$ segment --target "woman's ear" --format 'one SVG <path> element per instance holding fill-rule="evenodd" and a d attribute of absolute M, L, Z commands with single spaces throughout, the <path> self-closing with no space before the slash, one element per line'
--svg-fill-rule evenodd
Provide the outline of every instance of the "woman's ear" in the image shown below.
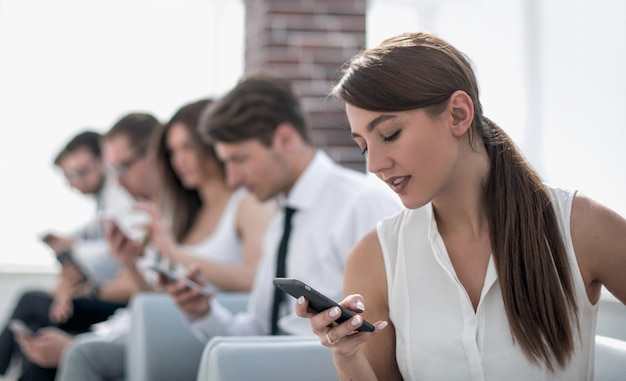
<path fill-rule="evenodd" d="M 460 136 L 464 135 L 471 125 L 474 117 L 474 108 L 472 99 L 465 91 L 459 90 L 451 94 L 449 105 L 452 123 L 452 132 L 454 136 Z"/>

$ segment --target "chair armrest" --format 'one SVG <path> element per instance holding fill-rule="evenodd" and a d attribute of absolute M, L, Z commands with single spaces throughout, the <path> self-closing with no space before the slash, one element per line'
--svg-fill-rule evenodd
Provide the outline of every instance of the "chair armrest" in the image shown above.
<path fill-rule="evenodd" d="M 169 295 L 160 293 L 140 293 L 133 298 L 130 304 L 131 316 L 131 330 L 128 340 L 126 355 L 126 369 L 127 379 L 135 381 L 173 381 L 196 380 L 199 361 L 206 343 L 199 340 L 188 328 L 184 322 L 186 318 L 173 301 Z M 234 313 L 246 311 L 249 293 L 237 292 L 220 292 L 215 296 L 219 302 Z"/>
<path fill-rule="evenodd" d="M 286 336 L 255 336 L 251 337 L 216 337 L 207 344 L 202 355 L 197 381 L 240 381 L 253 379 L 290 380 L 337 380 L 331 354 L 329 350 L 321 345 L 316 337 Z M 596 335 L 595 366 L 595 381 L 626 380 L 626 341 Z"/>
<path fill-rule="evenodd" d="M 218 292 L 215 297 L 216 300 L 226 308 L 235 314 L 241 312 L 245 312 L 247 309 L 249 294 L 248 292 Z"/>
<path fill-rule="evenodd" d="M 626 380 L 626 342 L 618 339 L 596 335 L 594 374 L 594 380 L 599 381 Z"/>
<path fill-rule="evenodd" d="M 603 286 L 600 300 L 597 318 L 596 333 L 598 335 L 615 338 L 621 340 L 626 340 L 626 306 L 614 296 L 605 288 Z"/>
<path fill-rule="evenodd" d="M 205 345 L 185 326 L 183 313 L 178 309 L 169 295 L 157 293 L 142 293 L 135 296 L 130 303 L 131 315 L 131 330 L 128 339 L 126 355 L 126 371 L 127 379 L 135 381 L 144 381 L 195 380 L 201 354 Z"/>
<path fill-rule="evenodd" d="M 289 381 L 295 380 L 304 381 L 329 380 L 337 380 L 336 374 L 330 350 L 320 344 L 317 337 L 310 336 L 247 336 L 245 337 L 215 337 L 207 345 L 202 355 L 197 381 L 239 381 L 259 379 L 278 381 L 284 380 Z"/>

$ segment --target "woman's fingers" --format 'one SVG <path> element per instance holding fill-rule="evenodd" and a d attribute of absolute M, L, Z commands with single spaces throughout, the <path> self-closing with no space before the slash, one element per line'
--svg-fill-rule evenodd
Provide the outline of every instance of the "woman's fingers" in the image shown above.
<path fill-rule="evenodd" d="M 307 299 L 303 296 L 300 296 L 297 300 L 295 309 L 296 311 L 296 315 L 300 317 L 304 317 L 309 318 L 313 317 L 313 316 L 318 313 L 308 308 L 309 303 Z"/>
<path fill-rule="evenodd" d="M 343 314 L 339 307 L 334 307 L 318 313 L 310 308 L 308 301 L 305 297 L 301 297 L 297 300 L 296 307 L 296 314 L 301 317 L 305 317 L 310 318 L 313 332 L 318 335 L 321 343 L 326 346 L 335 348 L 334 350 L 348 353 L 353 351 L 363 342 L 369 339 L 372 335 L 386 327 L 387 322 L 381 320 L 375 324 L 376 331 L 372 332 L 360 332 L 356 330 L 363 324 L 363 317 L 359 314 L 365 311 L 365 305 L 363 297 L 357 293 L 346 297 L 339 305 L 356 314 L 342 323 L 337 323 L 337 319 Z"/>
<path fill-rule="evenodd" d="M 326 328 L 326 341 L 322 340 L 322 344 L 329 346 L 334 345 L 348 337 L 355 335 L 358 332 L 356 331 L 363 323 L 363 319 L 360 315 L 356 315 L 342 323 Z"/>
<path fill-rule="evenodd" d="M 352 311 L 359 313 L 361 313 L 365 311 L 364 299 L 360 294 L 351 294 L 353 295 L 348 295 L 340 304 L 345 307 Z"/>

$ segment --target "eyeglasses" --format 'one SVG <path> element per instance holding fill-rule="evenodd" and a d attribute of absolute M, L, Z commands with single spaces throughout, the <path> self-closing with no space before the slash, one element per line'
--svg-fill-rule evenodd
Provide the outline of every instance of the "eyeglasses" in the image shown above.
<path fill-rule="evenodd" d="M 120 176 L 127 172 L 135 163 L 144 157 L 144 155 L 137 153 L 130 158 L 125 160 L 118 164 L 107 167 L 107 172 L 115 176 Z"/>
<path fill-rule="evenodd" d="M 91 164 L 84 166 L 81 168 L 74 170 L 69 170 L 64 172 L 64 175 L 68 181 L 82 180 L 86 177 L 94 170 L 95 166 L 94 164 Z"/>

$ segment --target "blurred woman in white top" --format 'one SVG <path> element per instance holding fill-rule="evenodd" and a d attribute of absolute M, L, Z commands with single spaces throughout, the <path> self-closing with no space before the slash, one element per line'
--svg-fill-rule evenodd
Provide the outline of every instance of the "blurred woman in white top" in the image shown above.
<path fill-rule="evenodd" d="M 275 209 L 273 203 L 261 203 L 242 189 L 231 189 L 226 185 L 224 169 L 214 154 L 213 147 L 202 142 L 195 128 L 202 110 L 210 104 L 210 100 L 200 100 L 181 107 L 164 127 L 154 135 L 148 157 L 153 160 L 159 182 L 156 201 L 140 201 L 136 206 L 150 214 L 150 222 L 144 226 L 148 245 L 157 252 L 160 260 L 182 275 L 202 278 L 222 291 L 247 291 L 251 289 L 260 255 L 261 243 L 266 227 Z M 130 316 L 125 311 L 117 314 L 110 324 L 111 332 L 103 339 L 85 338 L 74 343 L 66 352 L 58 380 L 88 379 L 92 380 L 121 379 L 125 373 L 124 353 L 126 349 L 125 338 L 130 328 Z M 111 241 L 119 243 L 113 252 L 132 277 L 138 289 L 148 291 L 158 288 L 146 268 L 141 243 L 124 236 L 114 225 L 108 233 Z"/>
<path fill-rule="evenodd" d="M 230 291 L 250 291 L 260 254 L 261 243 L 267 224 L 275 209 L 274 203 L 260 203 L 244 189 L 232 189 L 226 184 L 224 166 L 216 157 L 213 147 L 202 142 L 196 129 L 199 115 L 210 102 L 202 100 L 183 106 L 165 126 L 157 142 L 156 163 L 161 182 L 159 189 L 159 205 L 143 205 L 152 217 L 149 233 L 153 245 L 163 258 L 184 268 L 196 267 L 204 278 L 218 289 Z M 160 214 L 169 218 L 161 218 Z"/>
<path fill-rule="evenodd" d="M 226 183 L 223 165 L 217 160 L 212 147 L 202 142 L 195 128 L 201 112 L 210 104 L 210 100 L 200 100 L 181 107 L 154 138 L 154 162 L 159 180 L 157 202 L 143 201 L 136 205 L 150 215 L 150 223 L 145 226 L 149 242 L 161 258 L 182 275 L 191 268 L 196 269 L 204 278 L 218 289 L 229 291 L 250 291 L 260 253 L 261 241 L 267 224 L 274 210 L 272 203 L 261 204 L 244 190 L 230 189 Z M 121 254 L 119 259 L 133 270 L 136 281 L 143 291 L 154 288 L 146 278 L 134 255 Z"/>

